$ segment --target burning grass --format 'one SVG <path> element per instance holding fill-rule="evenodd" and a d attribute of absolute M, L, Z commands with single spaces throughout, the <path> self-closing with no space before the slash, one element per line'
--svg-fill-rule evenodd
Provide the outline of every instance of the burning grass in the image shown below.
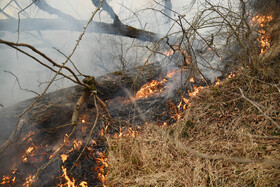
<path fill-rule="evenodd" d="M 248 76 L 248 69 L 243 69 L 238 75 L 209 88 L 201 90 L 198 94 L 190 99 L 190 106 L 186 110 L 183 119 L 172 125 L 160 127 L 154 124 L 147 124 L 136 137 L 126 136 L 117 138 L 108 137 L 109 153 L 109 169 L 108 180 L 109 186 L 230 186 L 276 186 L 280 184 L 280 131 L 276 125 L 280 123 L 280 90 L 273 82 L 279 83 L 279 77 L 272 73 L 269 79 L 261 79 Z M 276 72 L 280 73 L 279 68 L 273 67 Z"/>

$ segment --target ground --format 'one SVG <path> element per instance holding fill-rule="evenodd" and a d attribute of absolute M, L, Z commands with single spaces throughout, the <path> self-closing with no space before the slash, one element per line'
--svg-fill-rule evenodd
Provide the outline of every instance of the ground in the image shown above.
<path fill-rule="evenodd" d="M 253 72 L 249 67 L 242 67 L 229 78 L 216 85 L 201 90 L 197 96 L 191 98 L 189 107 L 183 113 L 184 118 L 169 126 L 159 126 L 155 124 L 145 124 L 137 136 L 126 136 L 117 138 L 107 137 L 109 146 L 108 161 L 109 166 L 107 180 L 109 186 L 235 186 L 278 186 L 280 182 L 280 131 L 279 127 L 280 121 L 280 102 L 279 75 L 279 58 L 273 61 L 268 66 Z"/>

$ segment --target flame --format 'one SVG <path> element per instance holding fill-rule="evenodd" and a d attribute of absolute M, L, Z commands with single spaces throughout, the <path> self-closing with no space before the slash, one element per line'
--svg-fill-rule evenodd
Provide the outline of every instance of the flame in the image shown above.
<path fill-rule="evenodd" d="M 165 52 L 164 51 L 164 55 L 168 57 L 168 56 L 173 55 L 176 51 L 180 51 L 180 53 L 184 58 L 185 63 L 189 65 L 191 64 L 191 61 L 192 57 L 188 54 L 189 53 L 180 46 L 174 45 L 172 50 L 172 48 Z"/>
<path fill-rule="evenodd" d="M 10 176 L 8 175 L 4 175 L 2 178 L 2 182 L 0 182 L 0 184 L 8 184 L 12 183 L 12 184 L 16 181 L 16 177 L 11 175 Z M 18 169 L 13 169 L 12 174 L 15 174 L 17 170 Z"/>
<path fill-rule="evenodd" d="M 163 92 L 166 87 L 165 84 L 167 83 L 167 79 L 165 78 L 164 78 L 160 80 L 152 80 L 152 81 L 145 84 L 144 84 L 136 94 L 134 98 L 131 99 L 134 100 L 135 100 L 143 98 L 147 98 L 159 93 Z M 173 70 L 168 72 L 166 75 L 167 78 L 172 78 L 172 77 L 182 71 L 180 70 L 182 69 L 173 69 Z"/>
<path fill-rule="evenodd" d="M 193 85 L 194 91 L 193 92 L 189 92 L 189 96 L 192 97 L 197 95 L 201 89 L 204 89 L 206 87 L 198 86 L 200 87 L 194 86 Z"/>
<path fill-rule="evenodd" d="M 86 122 L 83 118 L 81 121 L 82 123 L 86 123 Z"/>
<path fill-rule="evenodd" d="M 266 33 L 265 29 L 264 28 L 266 24 L 270 22 L 273 18 L 273 16 L 271 15 L 266 16 L 266 15 L 259 14 L 254 17 L 253 17 L 251 21 L 251 25 L 256 25 L 261 29 L 258 31 L 259 37 L 257 39 L 259 43 L 261 48 L 260 55 L 262 55 L 266 50 L 270 48 L 271 39 L 270 38 L 270 34 Z"/>
<path fill-rule="evenodd" d="M 63 163 L 68 159 L 68 155 L 64 154 L 60 155 Z"/>
<path fill-rule="evenodd" d="M 106 168 L 108 168 L 108 160 L 104 153 L 103 152 L 99 152 L 98 154 L 98 158 L 96 158 L 97 168 L 96 166 L 95 170 L 98 174 L 98 178 L 101 182 L 103 186 L 103 187 L 107 187 L 106 186 L 105 184 L 107 175 Z"/>
<path fill-rule="evenodd" d="M 83 181 L 79 184 L 79 185 L 83 187 L 88 187 L 87 182 Z"/>
<path fill-rule="evenodd" d="M 29 142 L 30 141 L 33 139 L 29 138 L 35 134 L 35 133 L 36 132 L 32 131 L 30 132 L 29 132 L 26 136 L 22 138 L 22 141 L 25 141 L 27 138 Z"/>
<path fill-rule="evenodd" d="M 11 179 L 11 176 L 6 176 L 4 175 L 2 179 L 2 182 L 0 184 L 9 184 Z"/>
<path fill-rule="evenodd" d="M 139 91 L 136 93 L 135 97 L 136 101 L 137 99 L 146 98 L 156 94 L 156 93 L 160 93 L 163 92 L 164 88 L 164 84 L 168 81 L 165 79 L 164 79 L 160 81 L 154 80 L 150 81 L 152 82 L 147 83 L 141 87 Z"/>
<path fill-rule="evenodd" d="M 31 152 L 34 148 L 35 147 L 30 147 L 26 150 L 26 154 L 32 153 Z"/>
<path fill-rule="evenodd" d="M 68 177 L 67 173 L 67 169 L 63 166 L 61 167 L 63 172 L 63 173 L 62 177 L 63 175 L 64 177 L 67 182 L 67 186 L 70 187 L 75 187 L 75 180 L 73 177 L 72 180 Z M 63 185 L 61 185 L 59 186 L 63 187 Z"/>
<path fill-rule="evenodd" d="M 82 144 L 82 141 L 78 140 L 73 140 L 74 149 L 76 150 L 80 148 Z"/>
<path fill-rule="evenodd" d="M 195 82 L 193 77 L 192 76 L 189 80 L 189 82 L 195 83 L 193 82 Z"/>
<path fill-rule="evenodd" d="M 180 71 L 181 73 L 181 69 L 172 69 L 174 70 L 170 71 L 166 74 L 166 77 L 171 78 L 175 75 L 179 73 Z"/>
<path fill-rule="evenodd" d="M 34 155 L 34 147 L 30 146 L 32 147 L 27 147 L 29 148 L 25 151 L 25 155 L 22 156 L 23 162 L 27 162 L 27 157 L 35 156 Z"/>
<path fill-rule="evenodd" d="M 120 131 L 119 133 L 114 135 L 114 137 L 115 139 L 125 137 L 131 137 L 135 138 L 138 134 L 139 133 L 138 131 L 133 129 L 134 128 L 129 127 L 127 130 L 123 131 L 122 132 L 122 128 L 120 126 Z"/>
<path fill-rule="evenodd" d="M 22 185 L 27 187 L 32 186 L 30 185 L 34 182 L 35 176 L 30 175 L 30 176 L 26 178 L 26 182 Z"/>

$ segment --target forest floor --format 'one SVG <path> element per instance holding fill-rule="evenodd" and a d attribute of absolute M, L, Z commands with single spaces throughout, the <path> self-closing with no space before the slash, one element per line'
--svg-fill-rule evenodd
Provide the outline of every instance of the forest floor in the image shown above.
<path fill-rule="evenodd" d="M 252 69 L 246 67 L 236 73 L 231 77 L 213 86 L 203 89 L 195 96 L 190 98 L 190 105 L 184 112 L 182 119 L 171 125 L 159 126 L 155 124 L 145 124 L 140 132 L 135 136 L 125 136 L 117 138 L 107 137 L 109 147 L 108 158 L 108 173 L 107 180 L 109 186 L 278 186 L 280 182 L 280 90 L 279 85 L 280 59 L 279 57 L 264 68 L 259 68 L 257 72 L 252 73 Z"/>

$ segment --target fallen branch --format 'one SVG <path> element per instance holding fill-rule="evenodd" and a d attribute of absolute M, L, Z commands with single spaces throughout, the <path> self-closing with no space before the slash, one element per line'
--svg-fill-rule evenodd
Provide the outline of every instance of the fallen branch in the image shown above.
<path fill-rule="evenodd" d="M 268 119 L 279 129 L 280 129 L 280 126 L 269 116 L 264 112 L 263 111 L 258 105 L 256 102 L 251 100 L 245 96 L 242 89 L 240 87 L 239 89 L 242 96 L 242 98 L 243 98 L 253 105 L 254 106 Z"/>
<path fill-rule="evenodd" d="M 95 92 L 90 95 L 93 96 L 95 108 L 96 108 L 96 115 L 95 120 L 89 134 L 88 139 L 81 152 L 73 164 L 71 168 L 68 172 L 69 173 L 71 172 L 75 165 L 81 157 L 83 153 L 88 145 L 90 140 L 91 140 L 92 135 L 94 131 L 94 129 L 97 123 L 99 116 L 99 111 L 96 100 L 98 99 L 96 98 L 98 98 L 96 93 Z"/>

